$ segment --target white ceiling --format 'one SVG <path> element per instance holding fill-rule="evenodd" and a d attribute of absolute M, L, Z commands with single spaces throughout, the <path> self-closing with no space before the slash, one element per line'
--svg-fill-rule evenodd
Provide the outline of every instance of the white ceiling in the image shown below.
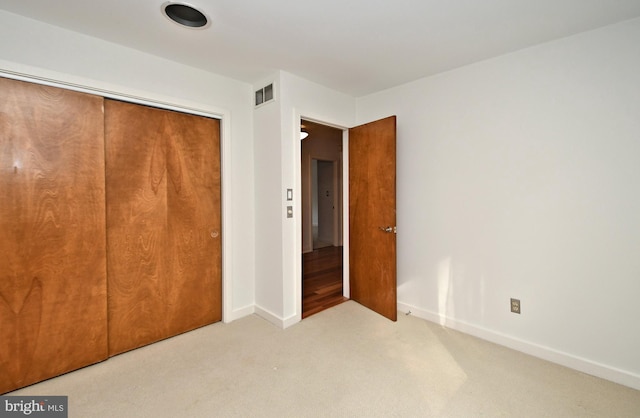
<path fill-rule="evenodd" d="M 640 0 L 328 0 L 316 1 L 294 0 L 186 0 L 210 16 L 212 24 L 208 29 L 197 30 L 180 27 L 161 14 L 161 6 L 166 0 L 0 0 L 0 9 L 46 22 L 250 83 L 261 81 L 275 70 L 281 69 L 357 97 L 468 64 L 544 42 L 640 16 Z"/>

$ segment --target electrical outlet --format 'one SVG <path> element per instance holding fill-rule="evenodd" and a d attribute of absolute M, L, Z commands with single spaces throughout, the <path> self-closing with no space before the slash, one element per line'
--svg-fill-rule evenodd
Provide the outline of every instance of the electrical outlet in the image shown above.
<path fill-rule="evenodd" d="M 510 299 L 511 303 L 511 312 L 518 314 L 522 313 L 521 312 L 521 308 L 520 301 L 521 300 L 512 298 Z"/>

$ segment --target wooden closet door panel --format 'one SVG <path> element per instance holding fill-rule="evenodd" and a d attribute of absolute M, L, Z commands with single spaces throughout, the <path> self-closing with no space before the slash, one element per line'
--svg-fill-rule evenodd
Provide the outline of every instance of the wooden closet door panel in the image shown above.
<path fill-rule="evenodd" d="M 113 355 L 175 335 L 220 319 L 221 300 L 220 237 L 210 237 L 213 230 L 219 231 L 220 217 L 219 192 L 219 122 L 214 120 L 131 104 L 107 100 L 105 106 L 107 165 L 107 220 L 109 288 L 109 353 Z"/>
<path fill-rule="evenodd" d="M 150 108 L 105 99 L 106 178 L 107 208 L 107 238 L 109 351 L 111 355 L 132 349 L 160 339 L 166 334 L 164 316 L 165 257 L 167 208 L 166 203 L 166 179 L 165 142 L 162 130 L 162 116 Z"/>
<path fill-rule="evenodd" d="M 107 357 L 107 333 L 104 171 L 103 98 L 61 89 L 0 78 L 0 389 L 2 393 L 100 361 Z"/>
<path fill-rule="evenodd" d="M 220 159 L 219 120 L 172 112 L 165 112 L 165 124 L 167 133 L 168 221 L 167 272 L 173 277 L 170 300 L 176 301 L 168 306 L 168 319 L 171 335 L 221 320 L 221 244 L 220 231 L 221 227 L 220 210 Z"/>

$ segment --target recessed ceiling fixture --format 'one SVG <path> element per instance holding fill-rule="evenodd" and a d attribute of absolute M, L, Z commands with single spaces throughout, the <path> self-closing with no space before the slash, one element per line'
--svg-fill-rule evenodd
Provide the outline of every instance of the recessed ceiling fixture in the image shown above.
<path fill-rule="evenodd" d="M 192 28 L 202 29 L 209 26 L 210 23 L 206 15 L 193 6 L 186 3 L 173 2 L 169 1 L 162 4 L 162 10 L 163 14 L 173 21 L 185 27 Z"/>

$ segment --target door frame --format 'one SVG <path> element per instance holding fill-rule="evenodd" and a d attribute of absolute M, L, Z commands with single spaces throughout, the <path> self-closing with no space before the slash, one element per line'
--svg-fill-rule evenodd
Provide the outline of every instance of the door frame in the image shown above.
<path fill-rule="evenodd" d="M 216 119 L 220 120 L 220 149 L 221 187 L 222 261 L 222 323 L 228 323 L 236 319 L 233 315 L 232 298 L 232 250 L 233 228 L 231 222 L 233 212 L 231 206 L 232 199 L 231 170 L 231 127 L 229 123 L 231 114 L 229 110 L 207 106 L 201 107 L 195 107 L 182 103 L 177 99 L 173 102 L 167 102 L 128 94 L 116 91 L 102 89 L 95 87 L 67 82 L 62 80 L 40 77 L 32 74 L 10 71 L 0 68 L 0 77 L 70 90 L 122 101 Z"/>
<path fill-rule="evenodd" d="M 310 116 L 306 113 L 294 109 L 294 122 L 295 132 L 294 139 L 296 146 L 294 146 L 294 190 L 295 202 L 301 203 L 294 205 L 295 239 L 295 246 L 294 250 L 295 258 L 295 299 L 296 313 L 293 320 L 289 325 L 302 320 L 302 281 L 303 277 L 302 264 L 303 245 L 302 240 L 302 174 L 302 165 L 301 142 L 299 135 L 302 119 L 332 127 L 342 131 L 342 186 L 341 190 L 342 218 L 343 276 L 343 296 L 350 299 L 349 272 L 349 166 L 349 128 L 338 123 L 334 123 L 321 117 Z"/>
<path fill-rule="evenodd" d="M 313 161 L 331 163 L 332 167 L 332 186 L 334 194 L 334 198 L 338 200 L 338 205 L 340 205 L 340 212 L 333 210 L 331 225 L 332 245 L 337 246 L 341 244 L 340 226 L 343 218 L 341 201 L 343 197 L 342 194 L 336 195 L 336 191 L 340 191 L 342 190 L 339 183 L 339 166 L 341 161 L 328 159 L 318 156 L 310 155 L 311 165 Z M 312 231 L 313 226 L 312 217 L 311 219 L 311 226 L 310 230 Z M 313 195 L 310 200 L 313 202 Z M 311 194 L 313 189 L 310 188 Z M 313 211 L 313 203 L 311 208 Z M 310 179 L 313 183 L 313 178 Z M 312 249 L 313 251 L 313 244 Z M 334 201 L 335 206 L 335 200 Z"/>

